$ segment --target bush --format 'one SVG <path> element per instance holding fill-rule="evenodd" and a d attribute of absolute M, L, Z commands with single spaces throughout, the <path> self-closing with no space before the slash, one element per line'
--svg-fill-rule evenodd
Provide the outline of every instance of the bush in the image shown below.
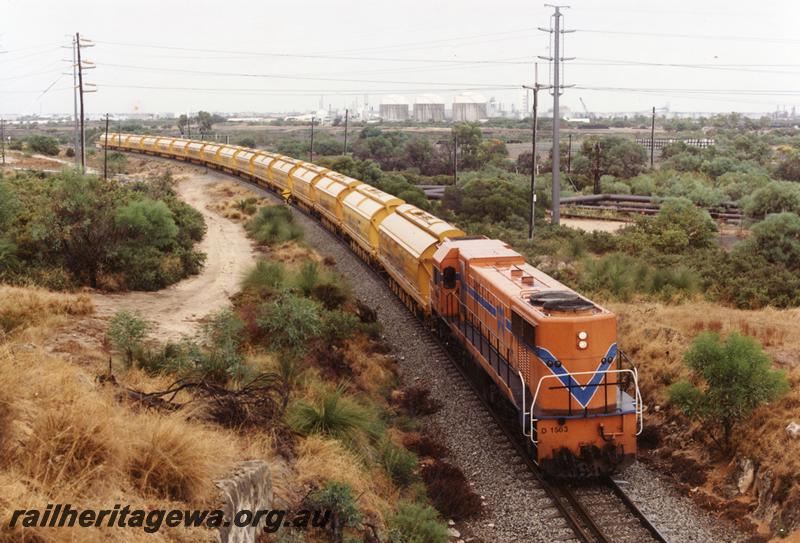
<path fill-rule="evenodd" d="M 379 428 L 371 410 L 345 395 L 342 387 L 335 390 L 327 392 L 314 404 L 298 401 L 290 407 L 287 416 L 287 422 L 294 431 L 302 435 L 321 434 L 334 438 L 355 449 L 364 450 L 368 438 L 375 437 L 379 434 Z"/>
<path fill-rule="evenodd" d="M 247 136 L 249 137 L 244 137 L 238 140 L 236 144 L 237 145 L 243 147 L 252 148 L 256 148 L 256 142 L 254 138 Z"/>
<path fill-rule="evenodd" d="M 129 242 L 134 241 L 138 243 L 151 243 L 157 247 L 162 248 L 168 247 L 174 242 L 178 232 L 172 213 L 164 202 L 147 198 L 126 204 L 118 210 L 115 217 L 115 223 L 127 238 Z"/>
<path fill-rule="evenodd" d="M 110 322 L 107 334 L 109 338 L 116 348 L 123 352 L 125 356 L 125 361 L 128 367 L 132 366 L 135 353 L 140 350 L 150 328 L 149 324 L 136 313 L 131 313 L 125 310 L 120 310 L 115 313 Z"/>
<path fill-rule="evenodd" d="M 406 486 L 413 482 L 418 465 L 418 461 L 415 455 L 404 448 L 397 446 L 387 440 L 383 445 L 381 449 L 381 463 L 388 474 L 395 483 L 400 486 Z"/>
<path fill-rule="evenodd" d="M 334 541 L 341 541 L 341 532 L 344 528 L 358 525 L 362 520 L 362 516 L 357 507 L 357 500 L 350 486 L 344 483 L 332 481 L 327 483 L 321 488 L 310 494 L 307 500 L 310 508 L 320 511 L 331 510 L 332 519 L 329 525 Z"/>
<path fill-rule="evenodd" d="M 800 214 L 800 185 L 791 182 L 773 181 L 758 189 L 750 196 L 743 200 L 743 210 L 746 215 L 751 218 L 764 218 L 769 214 L 773 213 L 792 212 L 796 214 Z"/>
<path fill-rule="evenodd" d="M 205 337 L 206 352 L 196 359 L 196 371 L 201 374 L 203 379 L 222 384 L 226 383 L 231 379 L 241 382 L 250 375 L 250 371 L 240 350 L 244 337 L 244 324 L 231 309 L 223 309 L 212 316 L 211 321 L 204 325 L 203 330 Z"/>
<path fill-rule="evenodd" d="M 308 297 L 321 280 L 321 276 L 319 268 L 316 262 L 309 260 L 304 262 L 303 262 L 297 275 L 294 285 L 302 294 L 304 296 Z"/>
<path fill-rule="evenodd" d="M 301 228 L 296 224 L 290 208 L 284 205 L 263 206 L 256 215 L 246 223 L 245 227 L 249 234 L 259 242 L 270 246 L 301 238 L 303 233 Z"/>
<path fill-rule="evenodd" d="M 243 287 L 249 289 L 254 289 L 263 293 L 279 289 L 284 285 L 285 279 L 285 267 L 281 262 L 273 261 L 269 261 L 261 259 L 257 261 L 255 267 L 249 271 L 243 282 Z"/>
<path fill-rule="evenodd" d="M 625 229 L 621 234 L 621 244 L 628 252 L 638 254 L 655 251 L 662 254 L 681 254 L 694 249 L 705 249 L 715 245 L 716 225 L 706 210 L 695 207 L 690 200 L 682 198 L 664 200 L 659 213 L 653 216 L 639 218 L 634 226 Z"/>
<path fill-rule="evenodd" d="M 435 510 L 428 506 L 402 502 L 398 506 L 396 512 L 387 520 L 387 526 L 389 533 L 389 538 L 392 543 L 445 543 L 448 539 L 448 532 L 446 527 L 440 520 Z"/>
<path fill-rule="evenodd" d="M 321 337 L 326 345 L 338 344 L 352 337 L 359 328 L 360 322 L 357 316 L 351 313 L 339 310 L 326 311 L 326 313 L 323 321 Z"/>
<path fill-rule="evenodd" d="M 669 391 L 670 401 L 682 409 L 688 417 L 705 421 L 708 434 L 724 451 L 730 451 L 733 427 L 751 414 L 758 406 L 775 400 L 788 390 L 788 383 L 783 372 L 771 370 L 771 361 L 754 339 L 733 332 L 723 343 L 717 333 L 708 332 L 698 335 L 684 355 L 685 362 L 701 385 L 697 386 L 685 381 L 674 384 Z M 722 434 L 719 441 L 715 435 L 715 429 L 722 427 Z"/>
<path fill-rule="evenodd" d="M 322 325 L 319 307 L 314 301 L 296 296 L 289 293 L 285 293 L 275 299 L 263 305 L 260 310 L 260 314 L 256 321 L 258 325 L 265 333 L 271 347 L 289 354 L 300 356 L 309 350 L 311 342 L 318 338 L 322 330 Z"/>
<path fill-rule="evenodd" d="M 33 135 L 28 137 L 26 141 L 28 147 L 31 151 L 51 156 L 57 156 L 59 153 L 59 149 L 58 140 L 49 136 Z"/>
<path fill-rule="evenodd" d="M 341 307 L 348 298 L 348 294 L 340 284 L 329 281 L 314 286 L 311 291 L 311 296 L 321 302 L 326 309 L 333 310 Z"/>
<path fill-rule="evenodd" d="M 796 214 L 786 212 L 770 216 L 761 222 L 757 223 L 752 229 L 752 237 L 738 246 L 736 251 L 736 255 L 742 255 L 749 249 L 771 263 L 785 266 L 789 270 L 800 272 L 800 217 Z"/>

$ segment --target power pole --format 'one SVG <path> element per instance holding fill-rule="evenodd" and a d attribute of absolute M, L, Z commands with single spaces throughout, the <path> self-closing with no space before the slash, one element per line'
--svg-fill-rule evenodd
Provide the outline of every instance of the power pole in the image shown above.
<path fill-rule="evenodd" d="M 538 129 L 538 92 L 541 87 L 538 83 L 538 64 L 534 62 L 534 84 L 532 87 L 523 85 L 522 87 L 533 91 L 532 127 L 531 172 L 530 186 L 529 205 L 530 209 L 529 214 L 528 240 L 532 240 L 533 236 L 535 213 L 535 204 L 536 200 L 535 187 L 536 178 L 537 152 L 536 142 Z"/>
<path fill-rule="evenodd" d="M 567 164 L 567 174 L 571 173 L 571 153 L 572 133 L 568 134 L 568 145 Z"/>
<path fill-rule="evenodd" d="M 552 210 L 551 223 L 557 226 L 560 222 L 560 112 L 559 99 L 564 85 L 561 84 L 561 62 L 570 59 L 560 57 L 562 34 L 570 32 L 561 28 L 562 9 L 570 6 L 545 4 L 545 6 L 554 8 L 553 21 L 553 27 L 548 29 L 540 28 L 540 30 L 550 33 L 552 37 L 551 57 L 540 57 L 553 62 L 552 74 L 553 114 L 552 181 Z"/>
<path fill-rule="evenodd" d="M 651 133 L 651 138 L 650 161 L 650 166 L 653 170 L 654 162 L 654 139 L 655 117 L 655 107 L 653 106 L 652 110 Z"/>
<path fill-rule="evenodd" d="M 85 173 L 86 167 L 85 130 L 85 117 L 84 94 L 90 92 L 96 92 L 93 90 L 85 90 L 85 86 L 91 86 L 88 84 L 84 85 L 83 78 L 83 71 L 94 67 L 92 62 L 82 60 L 81 49 L 85 47 L 94 47 L 88 40 L 84 39 L 85 44 L 81 43 L 80 34 L 76 32 L 75 39 L 76 44 L 77 68 L 79 96 L 80 114 L 79 129 L 80 127 L 80 159 L 81 173 Z M 87 64 L 90 66 L 83 66 Z"/>
<path fill-rule="evenodd" d="M 347 153 L 347 146 L 348 140 L 347 142 L 348 134 L 348 127 L 349 113 L 349 109 L 346 109 L 345 122 L 344 143 L 344 155 L 348 154 Z"/>
<path fill-rule="evenodd" d="M 454 138 L 453 161 L 453 186 L 457 186 L 458 166 L 458 139 L 457 132 L 454 132 Z"/>
<path fill-rule="evenodd" d="M 600 162 L 601 152 L 599 143 L 595 143 L 594 148 L 595 160 L 593 169 L 594 187 L 594 194 L 601 194 L 600 179 Z"/>
<path fill-rule="evenodd" d="M 314 129 L 315 117 L 312 116 L 311 123 L 311 128 L 310 149 L 310 157 L 309 162 L 313 163 L 314 143 Z"/>
<path fill-rule="evenodd" d="M 0 118 L 0 153 L 2 156 L 2 165 L 5 166 L 5 144 L 4 123 L 4 119 Z"/>
<path fill-rule="evenodd" d="M 80 165 L 79 146 L 79 130 L 78 107 L 78 99 L 77 94 L 78 90 L 77 77 L 77 43 L 74 37 L 72 39 L 72 44 L 73 84 L 74 126 L 74 155 L 76 168 Z"/>
<path fill-rule="evenodd" d="M 108 169 L 107 168 L 108 143 L 109 121 L 109 115 L 107 112 L 106 116 L 105 129 L 105 134 L 104 157 L 104 179 L 107 180 Z"/>

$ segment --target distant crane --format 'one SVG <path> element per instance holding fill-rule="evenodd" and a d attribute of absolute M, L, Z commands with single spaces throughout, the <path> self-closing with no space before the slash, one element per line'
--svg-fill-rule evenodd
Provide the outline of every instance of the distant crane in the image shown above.
<path fill-rule="evenodd" d="M 582 97 L 579 97 L 580 102 L 583 108 L 586 115 L 588 119 L 594 119 L 594 115 L 590 113 Z"/>

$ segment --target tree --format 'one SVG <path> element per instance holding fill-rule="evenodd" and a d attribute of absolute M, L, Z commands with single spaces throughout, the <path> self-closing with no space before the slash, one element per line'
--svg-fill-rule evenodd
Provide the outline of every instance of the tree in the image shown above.
<path fill-rule="evenodd" d="M 178 230 L 173 218 L 173 214 L 163 201 L 146 198 L 128 204 L 118 210 L 115 217 L 115 223 L 129 240 L 136 240 L 142 243 L 149 243 L 161 248 L 171 245 L 175 240 Z"/>
<path fill-rule="evenodd" d="M 669 390 L 670 401 L 680 408 L 690 418 L 706 422 L 705 432 L 725 452 L 731 452 L 732 432 L 736 424 L 740 423 L 761 405 L 775 400 L 788 390 L 788 383 L 783 372 L 770 369 L 771 361 L 754 339 L 734 332 L 723 343 L 717 333 L 708 332 L 698 335 L 684 355 L 685 364 L 692 370 L 696 384 L 685 381 L 674 384 Z M 722 430 L 721 436 L 714 434 L 719 426 Z"/>
<path fill-rule="evenodd" d="M 205 111 L 200 111 L 197 113 L 196 120 L 198 125 L 199 131 L 203 134 L 210 132 L 213 126 L 213 122 L 212 115 Z"/>
<path fill-rule="evenodd" d="M 643 147 L 630 140 L 619 137 L 608 137 L 600 138 L 592 137 L 585 140 L 581 146 L 580 155 L 584 160 L 573 161 L 575 173 L 591 176 L 596 163 L 595 144 L 599 145 L 600 151 L 600 175 L 611 175 L 622 178 L 628 178 L 636 176 L 644 170 L 647 159 L 647 153 Z"/>
<path fill-rule="evenodd" d="M 47 155 L 54 156 L 59 154 L 59 149 L 58 140 L 51 137 L 39 135 L 32 135 L 27 140 L 27 144 L 31 151 Z"/>
<path fill-rule="evenodd" d="M 796 183 L 781 181 L 773 181 L 758 189 L 743 201 L 743 209 L 745 214 L 751 218 L 763 218 L 772 213 L 792 212 L 800 214 L 800 186 Z"/>
<path fill-rule="evenodd" d="M 792 271 L 800 272 L 800 216 L 793 213 L 784 212 L 779 214 L 772 215 L 763 221 L 756 224 L 752 229 L 752 237 L 738 246 L 736 253 L 742 255 L 748 248 L 772 264 L 781 265 Z"/>
<path fill-rule="evenodd" d="M 133 364 L 135 353 L 141 348 L 142 343 L 150 329 L 150 325 L 136 313 L 131 313 L 124 310 L 120 310 L 115 313 L 110 322 L 107 334 L 115 347 L 124 353 L 126 365 L 129 367 Z"/>
<path fill-rule="evenodd" d="M 241 146 L 242 147 L 252 148 L 256 148 L 256 142 L 254 138 L 249 136 L 239 139 L 237 145 Z"/>
<path fill-rule="evenodd" d="M 189 124 L 189 119 L 186 114 L 181 114 L 178 119 L 177 122 L 178 128 L 182 136 L 183 135 L 187 132 L 185 130 Z"/>
<path fill-rule="evenodd" d="M 775 168 L 775 176 L 780 179 L 791 181 L 800 181 L 800 150 L 789 148 L 781 148 L 779 151 L 779 161 Z"/>
<path fill-rule="evenodd" d="M 693 249 L 704 249 L 714 246 L 716 230 L 716 225 L 708 212 L 695 206 L 686 198 L 672 198 L 664 201 L 658 214 L 650 217 L 643 217 L 638 220 L 635 226 L 625 229 L 623 233 L 622 242 L 629 252 L 637 254 L 648 249 L 653 249 L 664 254 L 681 254 Z"/>

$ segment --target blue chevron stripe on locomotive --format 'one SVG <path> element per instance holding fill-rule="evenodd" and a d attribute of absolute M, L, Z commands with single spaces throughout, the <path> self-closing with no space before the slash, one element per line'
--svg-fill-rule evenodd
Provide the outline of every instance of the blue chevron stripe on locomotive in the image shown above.
<path fill-rule="evenodd" d="M 582 407 L 586 408 L 591 401 L 597 391 L 598 387 L 610 365 L 617 355 L 617 344 L 613 343 L 609 348 L 605 356 L 601 359 L 598 367 L 587 384 L 583 386 L 577 383 L 553 354 L 548 350 L 542 347 L 536 346 L 535 351 L 537 356 L 550 370 L 559 380 L 564 386 L 569 388 L 573 397 Z"/>

